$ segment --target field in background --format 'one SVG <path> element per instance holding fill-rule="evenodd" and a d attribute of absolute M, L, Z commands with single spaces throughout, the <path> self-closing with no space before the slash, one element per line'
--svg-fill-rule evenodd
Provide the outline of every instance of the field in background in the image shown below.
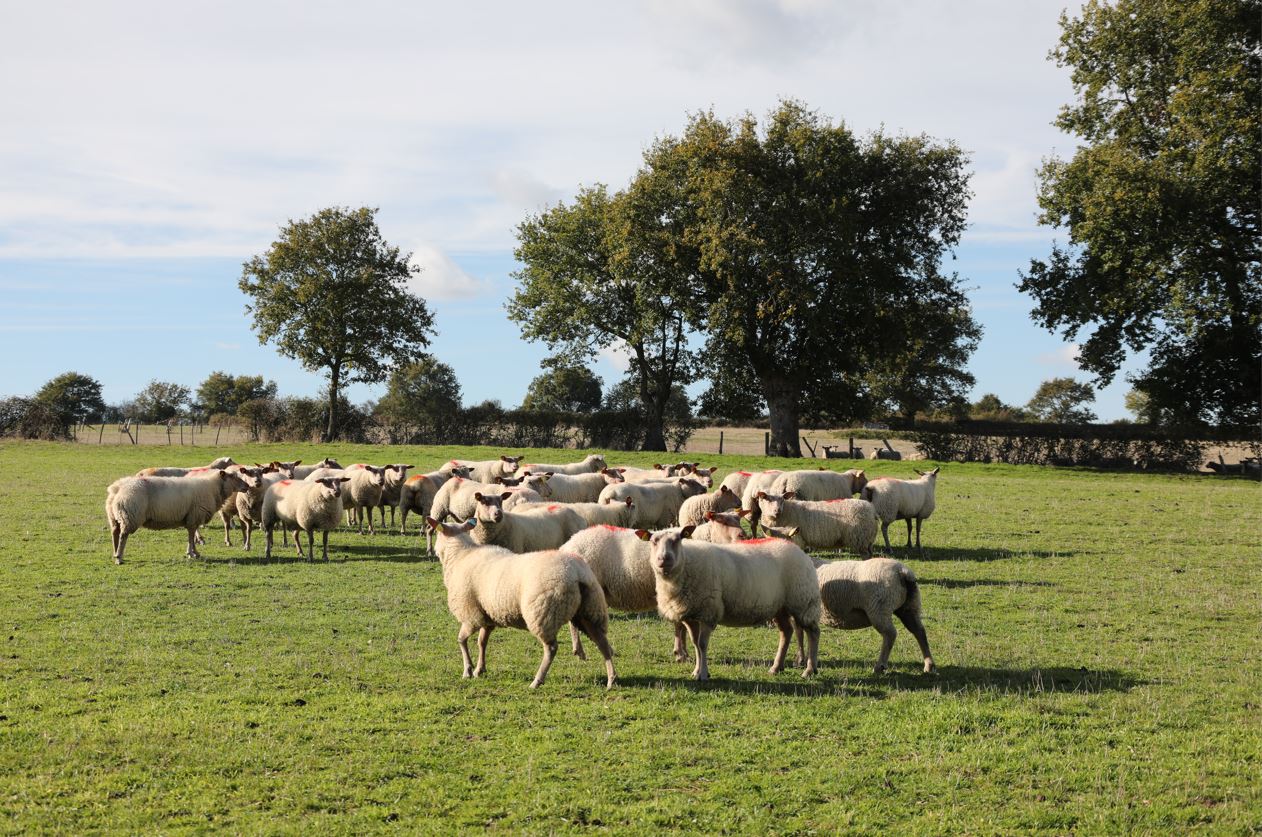
<path fill-rule="evenodd" d="M 333 533 L 329 565 L 284 560 L 264 565 L 208 528 L 205 562 L 186 561 L 181 531 L 141 531 L 130 540 L 127 565 L 113 566 L 102 507 L 107 482 L 149 464 L 205 464 L 209 450 L 9 443 L 0 445 L 0 615 L 0 832 L 313 831 L 587 830 L 593 827 L 758 832 L 1172 832 L 1195 827 L 1245 833 L 1262 825 L 1262 732 L 1259 727 L 1262 488 L 1245 480 L 948 463 L 939 478 L 938 510 L 924 528 L 926 555 L 907 558 L 921 580 L 928 634 L 941 673 L 921 675 L 914 642 L 901 628 L 889 676 L 870 673 L 880 641 L 875 631 L 824 631 L 819 678 L 766 674 L 776 639 L 773 630 L 718 628 L 711 642 L 712 682 L 698 686 L 669 655 L 669 629 L 654 617 L 612 616 L 611 635 L 622 685 L 606 694 L 601 663 L 561 655 L 538 693 L 526 688 L 540 657 L 537 644 L 522 631 L 500 630 L 491 637 L 487 679 L 463 681 L 439 565 L 420 556 L 416 535 Z M 244 460 L 335 455 L 345 461 L 408 461 L 428 469 L 458 452 L 454 449 L 279 445 L 216 449 Z M 728 455 L 721 464 L 761 469 L 784 461 Z M 906 475 L 912 463 L 871 462 L 872 473 Z M 626 454 L 618 461 L 646 465 L 654 454 Z"/>

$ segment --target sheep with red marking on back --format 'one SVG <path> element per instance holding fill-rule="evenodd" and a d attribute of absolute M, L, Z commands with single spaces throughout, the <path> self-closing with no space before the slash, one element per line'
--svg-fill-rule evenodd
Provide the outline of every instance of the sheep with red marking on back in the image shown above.
<path fill-rule="evenodd" d="M 734 512 L 715 513 L 707 511 L 704 522 L 696 527 L 691 536 L 692 540 L 703 542 L 728 544 L 749 539 L 741 525 L 742 517 L 749 513 L 743 509 L 738 509 Z"/>
<path fill-rule="evenodd" d="M 679 510 L 678 521 L 680 525 L 700 525 L 706 522 L 708 513 L 721 512 L 741 508 L 741 497 L 726 486 L 721 485 L 716 492 L 700 494 L 685 499 Z"/>
<path fill-rule="evenodd" d="M 475 494 L 476 507 L 474 515 L 478 525 L 471 534 L 477 543 L 501 546 L 518 553 L 559 548 L 564 542 L 587 526 L 586 521 L 566 505 L 557 503 L 528 507 L 528 510 L 505 510 L 502 503 L 511 496 L 506 492 L 495 495 L 479 493 Z"/>
<path fill-rule="evenodd" d="M 869 481 L 862 493 L 863 498 L 872 503 L 881 525 L 881 531 L 887 550 L 891 549 L 888 533 L 889 524 L 900 519 L 907 521 L 907 549 L 911 547 L 912 520 L 915 520 L 916 538 L 916 549 L 921 550 L 920 532 L 922 522 L 931 516 L 936 507 L 935 491 L 937 475 L 941 468 L 936 468 L 928 472 L 915 471 L 919 476 L 914 480 L 906 480 L 884 477 Z"/>
<path fill-rule="evenodd" d="M 188 474 L 203 475 L 210 470 L 225 470 L 236 464 L 231 457 L 219 457 L 206 466 L 182 467 L 152 467 L 141 469 L 135 476 L 173 477 L 190 475 Z"/>
<path fill-rule="evenodd" d="M 261 522 L 266 537 L 265 560 L 270 560 L 273 546 L 273 529 L 279 523 L 283 529 L 295 528 L 295 543 L 298 555 L 302 558 L 301 532 L 308 534 L 308 561 L 314 561 L 314 531 L 322 532 L 323 559 L 328 562 L 328 532 L 340 525 L 343 509 L 344 484 L 352 482 L 352 477 L 339 475 L 305 480 L 282 480 L 269 487 L 264 495 Z"/>
<path fill-rule="evenodd" d="M 571 503 L 596 503 L 601 493 L 607 485 L 620 483 L 621 479 L 608 476 L 602 472 L 596 472 L 574 475 L 554 473 L 538 470 L 533 467 L 517 472 L 526 476 L 541 476 L 547 480 L 551 499 L 556 502 Z"/>
<path fill-rule="evenodd" d="M 750 511 L 749 518 L 751 526 L 751 534 L 758 536 L 760 521 L 760 512 L 757 501 L 757 492 L 769 490 L 776 480 L 784 471 L 771 469 L 751 474 L 745 482 L 745 487 L 741 494 L 741 507 Z"/>
<path fill-rule="evenodd" d="M 813 470 L 796 470 L 783 473 L 765 490 L 769 493 L 782 495 L 791 491 L 800 501 L 822 501 L 835 499 L 848 498 L 862 491 L 868 480 L 864 471 L 860 469 L 850 469 L 844 472 L 838 472 L 822 469 Z"/>
<path fill-rule="evenodd" d="M 621 503 L 631 498 L 636 508 L 635 525 L 644 528 L 661 528 L 674 525 L 678 518 L 680 508 L 687 498 L 705 493 L 705 488 L 695 481 L 687 478 L 637 483 L 630 482 L 606 486 L 599 496 L 599 503 Z"/>
<path fill-rule="evenodd" d="M 797 527 L 803 543 L 813 549 L 835 549 L 844 548 L 864 557 L 870 557 L 877 530 L 877 516 L 872 504 L 862 499 L 840 499 L 818 502 L 798 501 L 792 491 L 779 495 L 760 491 L 757 496 L 763 528 L 770 526 Z"/>
<path fill-rule="evenodd" d="M 380 501 L 384 487 L 387 467 L 378 467 L 356 462 L 344 469 L 317 469 L 306 477 L 306 481 L 314 481 L 345 476 L 350 478 L 349 484 L 343 494 L 343 504 L 348 516 L 348 520 L 351 525 L 356 525 L 360 534 L 364 532 L 364 511 L 375 507 Z M 368 534 L 375 534 L 371 515 L 368 515 Z"/>
<path fill-rule="evenodd" d="M 521 474 L 525 471 L 540 473 L 550 472 L 554 474 L 571 475 L 576 475 L 598 473 L 607 467 L 606 459 L 603 454 L 590 454 L 579 462 L 563 464 L 520 463 L 517 468 L 517 473 Z"/>
<path fill-rule="evenodd" d="M 497 459 L 475 461 L 454 459 L 447 464 L 468 468 L 470 472 L 470 478 L 475 481 L 492 484 L 500 477 L 509 478 L 513 477 L 523 457 L 517 456 L 502 455 Z"/>

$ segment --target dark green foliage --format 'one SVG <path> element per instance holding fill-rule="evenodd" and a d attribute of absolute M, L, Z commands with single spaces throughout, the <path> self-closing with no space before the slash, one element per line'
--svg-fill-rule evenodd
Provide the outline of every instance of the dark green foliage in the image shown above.
<path fill-rule="evenodd" d="M 387 393 L 376 406 L 375 414 L 385 428 L 392 443 L 418 443 L 447 438 L 450 434 L 450 425 L 457 421 L 461 408 L 461 387 L 451 366 L 425 354 L 418 360 L 396 369 L 390 376 Z"/>
<path fill-rule="evenodd" d="M 766 403 L 758 388 L 750 386 L 754 376 L 748 368 L 741 366 L 739 359 L 724 354 L 717 363 L 713 362 L 707 367 L 707 376 L 711 386 L 698 398 L 697 413 L 709 419 L 720 419 L 731 422 L 746 422 L 766 416 Z"/>
<path fill-rule="evenodd" d="M 0 437 L 55 441 L 70 438 L 70 426 L 64 422 L 55 409 L 47 403 L 33 398 L 12 397 L 0 400 Z"/>
<path fill-rule="evenodd" d="M 132 412 L 128 417 L 141 422 L 158 423 L 177 417 L 189 404 L 190 390 L 185 386 L 171 382 L 160 381 L 155 379 L 137 394 L 132 403 Z"/>
<path fill-rule="evenodd" d="M 410 293 L 406 284 L 420 269 L 409 263 L 410 255 L 386 244 L 377 228 L 374 209 L 335 207 L 319 211 L 309 219 L 289 222 L 267 252 L 245 263 L 239 287 L 252 301 L 247 306 L 261 343 L 274 342 L 282 355 L 297 359 L 310 371 L 324 371 L 328 374 L 329 398 L 324 436 L 327 441 L 337 436 L 339 418 L 338 399 L 343 383 L 378 383 L 385 380 L 393 367 L 413 359 L 428 343 L 433 330 L 433 317 L 423 300 Z"/>
<path fill-rule="evenodd" d="M 1042 382 L 1026 407 L 1033 418 L 1041 421 L 1068 424 L 1094 422 L 1098 416 L 1085 406 L 1095 400 L 1094 390 L 1088 385 L 1068 377 L 1056 377 Z"/>
<path fill-rule="evenodd" d="M 208 376 L 197 389 L 197 401 L 201 413 L 206 416 L 223 415 L 231 416 L 236 415 L 241 405 L 256 399 L 276 397 L 278 388 L 274 381 L 265 381 L 262 376 L 235 376 L 216 370 Z"/>
<path fill-rule="evenodd" d="M 532 380 L 520 409 L 531 410 L 585 413 L 600 409 L 602 397 L 602 380 L 586 367 L 568 363 L 562 358 L 549 358 L 541 364 L 546 371 Z"/>
<path fill-rule="evenodd" d="M 75 372 L 66 372 L 48 381 L 35 395 L 35 399 L 48 407 L 60 423 L 69 427 L 78 422 L 96 422 L 101 420 L 105 410 L 105 406 L 101 394 L 101 384 L 95 378 Z"/>
<path fill-rule="evenodd" d="M 677 385 L 672 388 L 664 408 L 662 416 L 664 435 L 671 451 L 679 453 L 695 429 L 696 423 L 693 419 L 691 405 L 684 388 Z M 630 374 L 605 394 L 604 409 L 616 413 L 628 413 L 639 414 L 646 422 L 648 410 L 640 395 L 640 389 L 635 378 Z"/>
<path fill-rule="evenodd" d="M 1084 141 L 1071 160 L 1049 159 L 1041 170 L 1042 223 L 1068 230 L 1068 246 L 1056 245 L 1046 260 L 1034 260 L 1018 287 L 1035 298 L 1034 320 L 1069 339 L 1086 332 L 1078 363 L 1105 385 L 1113 379 L 1128 350 L 1150 349 L 1149 365 L 1130 379 L 1168 421 L 1257 424 L 1262 414 L 1262 244 L 1258 218 L 1262 207 L 1262 137 L 1257 128 L 1262 106 L 1262 54 L 1258 45 L 1262 5 L 1254 0 L 1122 0 L 1110 4 L 1091 0 L 1077 19 L 1062 15 L 1062 38 L 1052 57 L 1072 69 L 1077 101 L 1063 108 L 1055 124 Z"/>

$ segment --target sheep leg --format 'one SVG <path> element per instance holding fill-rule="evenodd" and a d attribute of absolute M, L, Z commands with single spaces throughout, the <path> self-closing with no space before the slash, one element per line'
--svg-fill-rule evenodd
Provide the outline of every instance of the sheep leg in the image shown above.
<path fill-rule="evenodd" d="M 409 509 L 407 505 L 402 505 L 400 512 L 400 525 L 399 534 L 402 535 L 406 534 L 406 519 L 409 512 Z M 392 526 L 393 524 L 393 518 L 392 520 Z"/>
<path fill-rule="evenodd" d="M 869 618 L 873 627 L 881 634 L 883 640 L 879 658 L 874 670 L 876 674 L 883 673 L 887 668 L 890 653 L 896 638 L 896 630 L 889 614 L 877 614 L 869 613 Z"/>
<path fill-rule="evenodd" d="M 199 558 L 201 557 L 196 548 L 196 539 L 197 527 L 188 527 L 188 546 L 186 554 L 188 558 Z"/>
<path fill-rule="evenodd" d="M 907 536 L 907 542 L 906 547 L 909 551 L 912 546 L 912 529 L 913 523 L 912 518 L 906 518 Z"/>
<path fill-rule="evenodd" d="M 674 623 L 674 657 L 677 662 L 688 662 L 689 660 L 686 648 L 686 630 L 683 623 Z"/>
<path fill-rule="evenodd" d="M 231 519 L 226 513 L 221 515 L 224 526 L 224 538 L 226 546 L 231 546 L 230 534 L 231 530 Z"/>
<path fill-rule="evenodd" d="M 253 525 L 252 521 L 247 521 L 243 519 L 242 523 L 244 543 L 244 550 L 249 551 L 251 547 L 251 540 Z"/>
<path fill-rule="evenodd" d="M 273 545 L 273 527 L 267 526 L 265 529 L 265 551 L 264 560 L 270 562 Z"/>
<path fill-rule="evenodd" d="M 885 545 L 885 549 L 887 553 L 892 553 L 892 546 L 891 546 L 888 534 L 888 530 L 890 522 L 882 520 L 881 530 Z"/>
<path fill-rule="evenodd" d="M 481 677 L 486 671 L 486 667 L 485 662 L 487 645 L 492 628 L 488 627 L 481 627 L 478 633 L 478 656 L 476 665 L 473 671 L 473 677 Z M 553 647 L 554 653 L 556 645 L 554 640 Z"/>
<path fill-rule="evenodd" d="M 314 561 L 314 529 L 310 530 L 307 530 L 308 548 L 308 557 L 309 561 Z M 327 553 L 324 558 L 327 562 Z"/>
<path fill-rule="evenodd" d="M 816 625 L 806 627 L 804 630 L 807 636 L 807 651 L 806 664 L 802 676 L 805 678 L 810 677 L 817 673 L 818 667 L 818 647 L 820 635 L 820 629 L 817 623 Z"/>
<path fill-rule="evenodd" d="M 375 535 L 375 529 L 373 523 L 372 507 L 367 507 L 367 513 L 368 531 L 369 535 Z M 384 512 L 383 514 L 383 526 L 384 524 Z M 362 519 L 361 521 L 361 531 L 362 529 Z"/>
<path fill-rule="evenodd" d="M 539 636 L 539 640 L 544 647 L 544 652 L 539 669 L 534 679 L 531 684 L 531 688 L 537 688 L 543 684 L 555 656 L 557 648 L 557 643 L 555 637 L 548 641 Z"/>
<path fill-rule="evenodd" d="M 299 558 L 303 557 L 303 552 L 301 548 L 301 543 L 302 529 L 296 527 L 294 531 L 295 537 L 295 545 L 297 552 Z M 310 555 L 308 560 L 311 560 Z"/>
<path fill-rule="evenodd" d="M 918 613 L 904 608 L 895 611 L 895 614 L 908 630 L 916 638 L 924 659 L 924 673 L 931 673 L 935 671 L 936 666 L 932 658 L 925 629 Z"/>
<path fill-rule="evenodd" d="M 607 637 L 606 631 L 593 624 L 588 620 L 584 620 L 579 624 L 582 629 L 596 644 L 600 650 L 605 661 L 607 676 L 607 690 L 615 685 L 617 677 L 612 658 L 613 651 Z"/>
<path fill-rule="evenodd" d="M 467 644 L 468 638 L 473 633 L 474 629 L 472 625 L 466 623 L 462 623 L 458 635 L 458 644 L 462 657 L 463 671 L 462 678 L 471 678 L 473 675 L 473 666 Z"/>
<path fill-rule="evenodd" d="M 786 613 L 782 612 L 773 617 L 779 632 L 779 641 L 777 651 L 772 663 L 769 673 L 773 675 L 780 673 L 783 669 L 785 656 L 792 639 L 793 629 L 790 617 Z"/>
<path fill-rule="evenodd" d="M 570 630 L 572 642 L 572 653 L 581 660 L 587 660 L 578 629 L 572 621 L 570 625 Z"/>
<path fill-rule="evenodd" d="M 804 638 L 804 632 L 802 626 L 794 619 L 794 629 L 796 640 L 797 649 L 796 650 L 794 663 L 795 667 L 802 666 L 805 661 Z"/>
<path fill-rule="evenodd" d="M 923 549 L 921 543 L 921 531 L 922 519 L 919 517 L 915 519 L 916 539 L 916 548 L 923 557 Z"/>
<path fill-rule="evenodd" d="M 694 679 L 700 681 L 709 679 L 707 659 L 708 639 L 713 629 L 704 623 L 693 620 L 685 620 L 684 622 L 694 646 L 697 659 L 693 672 Z"/>
<path fill-rule="evenodd" d="M 323 560 L 327 563 L 329 560 L 327 547 L 328 545 L 328 530 L 322 530 L 322 542 Z M 312 549 L 313 551 L 313 544 Z"/>
<path fill-rule="evenodd" d="M 128 533 L 123 530 L 122 524 L 118 521 L 112 521 L 111 525 L 112 531 L 112 538 L 114 542 L 114 561 L 117 565 L 123 563 L 123 555 L 128 537 Z"/>

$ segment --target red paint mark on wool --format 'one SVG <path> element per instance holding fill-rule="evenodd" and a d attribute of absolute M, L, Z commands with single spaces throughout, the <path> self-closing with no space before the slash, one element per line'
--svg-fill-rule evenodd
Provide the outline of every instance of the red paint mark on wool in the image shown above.
<path fill-rule="evenodd" d="M 608 524 L 600 524 L 600 528 L 610 531 L 617 532 L 626 531 L 630 531 L 625 527 L 621 527 Z"/>
<path fill-rule="evenodd" d="M 418 482 L 427 480 L 429 478 L 425 475 L 417 475 L 409 478 L 406 482 L 406 484 L 410 485 Z"/>
<path fill-rule="evenodd" d="M 288 479 L 284 480 L 282 480 L 277 484 L 282 485 L 290 485 L 290 484 L 295 481 Z"/>
<path fill-rule="evenodd" d="M 555 504 L 547 506 L 547 512 L 555 512 L 560 510 L 560 505 Z"/>
<path fill-rule="evenodd" d="M 751 539 L 741 540 L 736 543 L 743 545 L 760 545 L 777 542 L 781 539 L 773 538 L 758 538 L 756 539 Z"/>
<path fill-rule="evenodd" d="M 838 503 L 847 502 L 853 498 L 838 498 L 836 499 L 831 499 L 824 502 L 831 503 Z"/>
<path fill-rule="evenodd" d="M 897 478 L 886 476 L 882 476 L 868 480 L 869 484 L 876 482 L 885 481 L 896 481 Z"/>

